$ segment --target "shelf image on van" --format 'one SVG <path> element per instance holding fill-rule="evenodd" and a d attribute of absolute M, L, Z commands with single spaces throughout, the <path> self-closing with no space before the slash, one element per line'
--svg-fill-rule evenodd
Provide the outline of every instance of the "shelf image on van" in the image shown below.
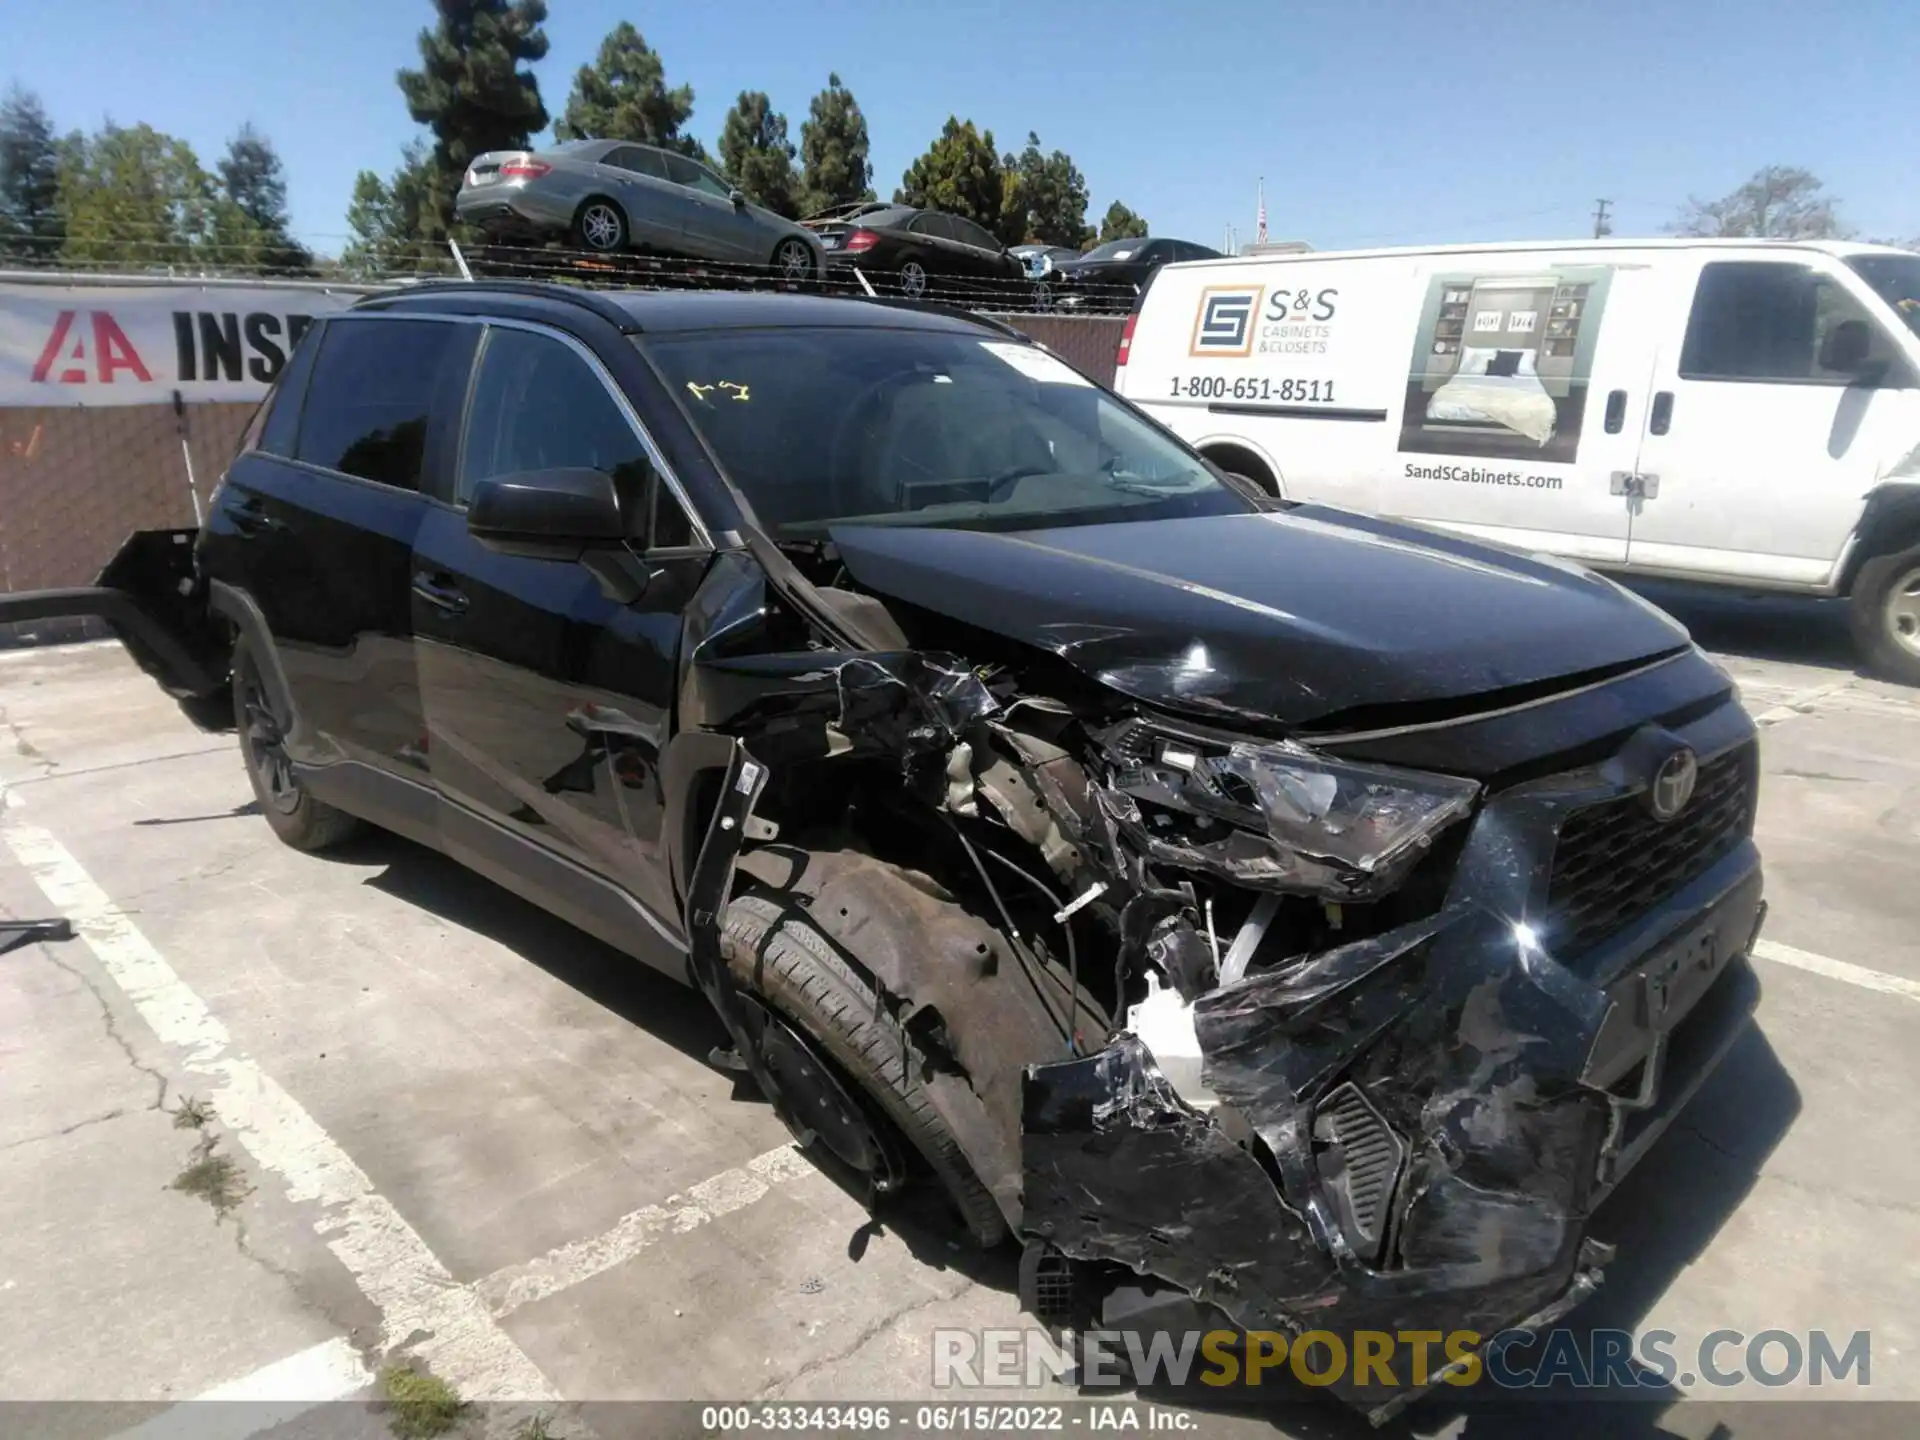
<path fill-rule="evenodd" d="M 1400 451 L 1566 463 L 1575 460 L 1592 356 L 1610 269 L 1585 265 L 1524 273 L 1449 273 L 1432 278 L 1412 353 Z"/>

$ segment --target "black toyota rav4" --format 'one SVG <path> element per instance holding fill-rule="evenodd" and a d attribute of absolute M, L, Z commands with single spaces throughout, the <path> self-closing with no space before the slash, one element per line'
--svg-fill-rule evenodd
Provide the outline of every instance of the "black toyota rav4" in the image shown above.
<path fill-rule="evenodd" d="M 392 292 L 315 323 L 246 436 L 200 531 L 135 536 L 94 590 L 8 598 L 0 618 L 94 611 L 203 724 L 233 726 L 267 822 L 292 846 L 318 850 L 368 822 L 432 846 L 707 995 L 731 1039 L 718 1057 L 749 1072 L 806 1146 L 877 1195 L 916 1181 L 941 1189 L 978 1242 L 1021 1239 L 1024 1299 L 1054 1321 L 1117 1308 L 1157 1326 L 1220 1316 L 1245 1330 L 1477 1330 L 1545 1324 L 1590 1292 L 1607 1257 L 1585 1220 L 1740 1034 L 1757 995 L 1745 958 L 1764 910 L 1755 844 L 1756 734 L 1728 678 L 1658 611 L 1576 566 L 1254 493 L 1043 349 L 985 319 L 876 301 L 732 294 L 631 294 L 480 283 Z M 1408 1397 L 1341 1385 L 1376 1417 Z"/>

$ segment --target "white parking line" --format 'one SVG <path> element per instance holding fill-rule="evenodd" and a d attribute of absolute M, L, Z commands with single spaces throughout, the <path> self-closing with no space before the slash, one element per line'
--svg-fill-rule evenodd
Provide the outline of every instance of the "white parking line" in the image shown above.
<path fill-rule="evenodd" d="M 627 1261 L 665 1237 L 688 1232 L 760 1200 L 775 1186 L 814 1172 L 814 1167 L 790 1144 L 754 1157 L 745 1166 L 725 1171 L 690 1188 L 686 1195 L 670 1197 L 664 1205 L 651 1205 L 632 1211 L 599 1236 L 563 1246 L 531 1261 L 503 1268 L 472 1286 L 497 1319 L 525 1305 L 557 1293 Z"/>
<path fill-rule="evenodd" d="M 117 1436 L 115 1440 L 241 1440 L 277 1426 L 323 1404 L 347 1399 L 370 1387 L 376 1379 L 354 1347 L 342 1337 L 323 1342 L 199 1396 L 195 1400 L 168 1408 L 140 1425 Z M 206 1405 L 207 1401 L 228 1402 L 220 1405 Z"/>
<path fill-rule="evenodd" d="M 1866 989 L 1920 1002 L 1920 981 L 1890 974 L 1828 957 L 1762 938 L 1755 943 L 1752 954 L 1761 959 L 1789 966 Z"/>
<path fill-rule="evenodd" d="M 405 1345 L 466 1400 L 555 1401 L 558 1397 L 542 1372 L 497 1323 L 471 1287 L 460 1285 L 395 1207 L 375 1190 L 369 1178 L 306 1110 L 250 1057 L 235 1048 L 226 1029 L 151 943 L 51 833 L 19 817 L 20 796 L 1 793 L 0 835 L 58 912 L 71 919 L 80 938 L 160 1040 L 183 1050 L 182 1068 L 213 1079 L 215 1111 L 259 1166 L 281 1178 L 293 1202 L 318 1202 L 315 1229 L 383 1318 L 382 1350 Z"/>

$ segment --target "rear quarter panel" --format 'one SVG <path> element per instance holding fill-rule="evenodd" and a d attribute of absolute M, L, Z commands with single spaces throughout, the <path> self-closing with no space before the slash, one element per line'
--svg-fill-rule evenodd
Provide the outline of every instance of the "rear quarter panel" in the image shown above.
<path fill-rule="evenodd" d="M 1121 392 L 1196 446 L 1238 443 L 1269 459 L 1284 496 L 1369 510 L 1377 508 L 1380 486 L 1393 463 L 1419 307 L 1419 260 L 1410 256 L 1355 260 L 1291 258 L 1165 265 L 1156 273 L 1137 320 L 1129 361 L 1116 384 Z"/>

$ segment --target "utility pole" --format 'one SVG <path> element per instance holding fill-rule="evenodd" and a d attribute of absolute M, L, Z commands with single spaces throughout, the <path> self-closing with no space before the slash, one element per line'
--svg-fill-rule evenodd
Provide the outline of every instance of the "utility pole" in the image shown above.
<path fill-rule="evenodd" d="M 1597 239 L 1613 234 L 1608 212 L 1611 202 L 1607 198 L 1597 199 L 1594 217 L 1593 237 Z"/>

